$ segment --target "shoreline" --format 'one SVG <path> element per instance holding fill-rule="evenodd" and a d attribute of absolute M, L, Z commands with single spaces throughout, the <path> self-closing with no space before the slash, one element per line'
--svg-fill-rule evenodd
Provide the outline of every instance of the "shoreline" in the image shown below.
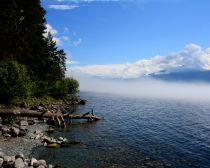
<path fill-rule="evenodd" d="M 43 118 L 39 119 L 33 118 L 32 121 L 30 117 L 22 117 L 18 118 L 17 115 L 15 119 L 15 124 L 11 125 L 8 121 L 5 124 L 5 118 L 10 120 L 13 118 L 9 116 L 4 116 L 6 117 L 1 117 L 0 130 L 0 152 L 3 156 L 0 155 L 0 167 L 7 167 L 3 164 L 13 164 L 15 167 L 15 156 L 19 154 L 24 155 L 24 157 L 31 161 L 33 157 L 33 153 L 36 148 L 42 146 L 46 146 L 47 143 L 52 143 L 62 145 L 66 143 L 72 143 L 65 138 L 59 137 L 64 140 L 59 141 L 59 140 L 48 136 L 47 131 L 53 125 L 49 125 L 47 121 Z M 28 110 L 34 109 L 37 112 L 43 112 L 64 113 L 68 112 L 73 113 L 74 111 L 74 107 L 78 105 L 84 105 L 86 102 L 86 100 L 83 100 L 77 97 L 74 102 L 59 101 L 46 105 L 41 104 L 25 109 Z M 5 161 L 5 157 L 9 157 L 13 158 L 13 162 L 6 160 Z M 25 163 L 25 166 L 34 166 L 29 163 Z M 4 110 L 9 108 L 2 106 L 0 108 Z M 16 107 L 16 110 L 24 109 L 26 108 Z M 24 128 L 24 135 L 19 134 Z M 55 122 L 52 127 L 58 127 Z M 26 124 L 22 126 L 22 120 Z M 23 158 L 21 162 L 25 160 Z M 6 130 L 8 132 L 3 132 Z M 54 167 L 52 165 L 48 166 Z M 42 158 L 37 158 L 40 159 Z"/>

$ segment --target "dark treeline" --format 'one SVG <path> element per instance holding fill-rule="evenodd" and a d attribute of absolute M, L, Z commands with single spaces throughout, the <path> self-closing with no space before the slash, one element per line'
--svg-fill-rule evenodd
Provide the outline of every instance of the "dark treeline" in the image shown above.
<path fill-rule="evenodd" d="M 44 95 L 48 95 L 57 98 L 69 94 L 75 94 L 78 90 L 78 83 L 75 79 L 65 78 L 65 73 L 66 67 L 65 65 L 66 55 L 64 51 L 56 47 L 56 43 L 50 33 L 45 38 L 46 30 L 46 22 L 45 17 L 46 11 L 41 7 L 40 0 L 1 0 L 0 3 L 0 76 L 0 103 L 8 103 L 14 98 L 20 97 L 20 98 L 32 96 L 40 97 Z"/>

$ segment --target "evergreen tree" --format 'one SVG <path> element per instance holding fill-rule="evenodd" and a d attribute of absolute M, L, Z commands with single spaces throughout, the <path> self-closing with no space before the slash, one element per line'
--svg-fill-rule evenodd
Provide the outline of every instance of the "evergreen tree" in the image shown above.
<path fill-rule="evenodd" d="M 37 91 L 41 86 L 43 91 L 39 94 L 48 94 L 49 88 L 55 84 L 57 80 L 62 80 L 65 74 L 65 59 L 66 59 L 64 51 L 57 48 L 51 34 L 46 37 L 42 36 L 46 31 L 46 21 L 44 17 L 46 12 L 41 6 L 40 0 L 0 0 L 0 39 L 1 43 L 0 48 L 0 62 L 7 60 L 17 60 L 18 63 L 25 65 L 25 66 L 30 74 L 30 79 L 39 84 L 38 85 Z M 45 85 L 45 87 L 42 86 Z"/>

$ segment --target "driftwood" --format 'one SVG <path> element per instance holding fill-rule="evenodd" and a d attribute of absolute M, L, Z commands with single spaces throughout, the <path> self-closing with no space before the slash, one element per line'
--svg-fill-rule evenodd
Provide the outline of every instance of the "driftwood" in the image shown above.
<path fill-rule="evenodd" d="M 66 126 L 65 121 L 63 120 L 67 119 L 71 120 L 72 119 L 87 119 L 89 121 L 95 121 L 100 120 L 100 118 L 96 116 L 89 113 L 89 112 L 82 115 L 78 114 L 63 114 L 58 112 L 52 113 L 54 112 L 38 112 L 33 110 L 21 109 L 14 109 L 16 110 L 10 109 L 1 109 L 0 112 L 0 116 L 4 117 L 5 116 L 9 116 L 24 117 L 41 118 L 50 118 L 54 120 L 55 117 L 60 127 L 61 124 L 63 124 L 63 126 Z"/>

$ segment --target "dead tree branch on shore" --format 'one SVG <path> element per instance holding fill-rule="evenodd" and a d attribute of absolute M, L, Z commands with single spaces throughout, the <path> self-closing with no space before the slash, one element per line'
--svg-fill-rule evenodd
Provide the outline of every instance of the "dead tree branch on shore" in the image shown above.
<path fill-rule="evenodd" d="M 87 119 L 89 121 L 96 121 L 102 119 L 98 117 L 89 113 L 90 112 L 83 114 L 63 114 L 59 112 L 55 113 L 49 112 L 38 112 L 33 110 L 23 109 L 14 109 L 16 110 L 10 109 L 1 109 L 0 112 L 0 116 L 3 117 L 13 116 L 18 117 L 24 117 L 39 118 L 48 118 L 52 119 L 56 118 L 57 121 L 60 127 L 62 124 L 64 127 L 66 126 L 65 119 L 70 119 L 68 120 L 75 119 Z"/>

